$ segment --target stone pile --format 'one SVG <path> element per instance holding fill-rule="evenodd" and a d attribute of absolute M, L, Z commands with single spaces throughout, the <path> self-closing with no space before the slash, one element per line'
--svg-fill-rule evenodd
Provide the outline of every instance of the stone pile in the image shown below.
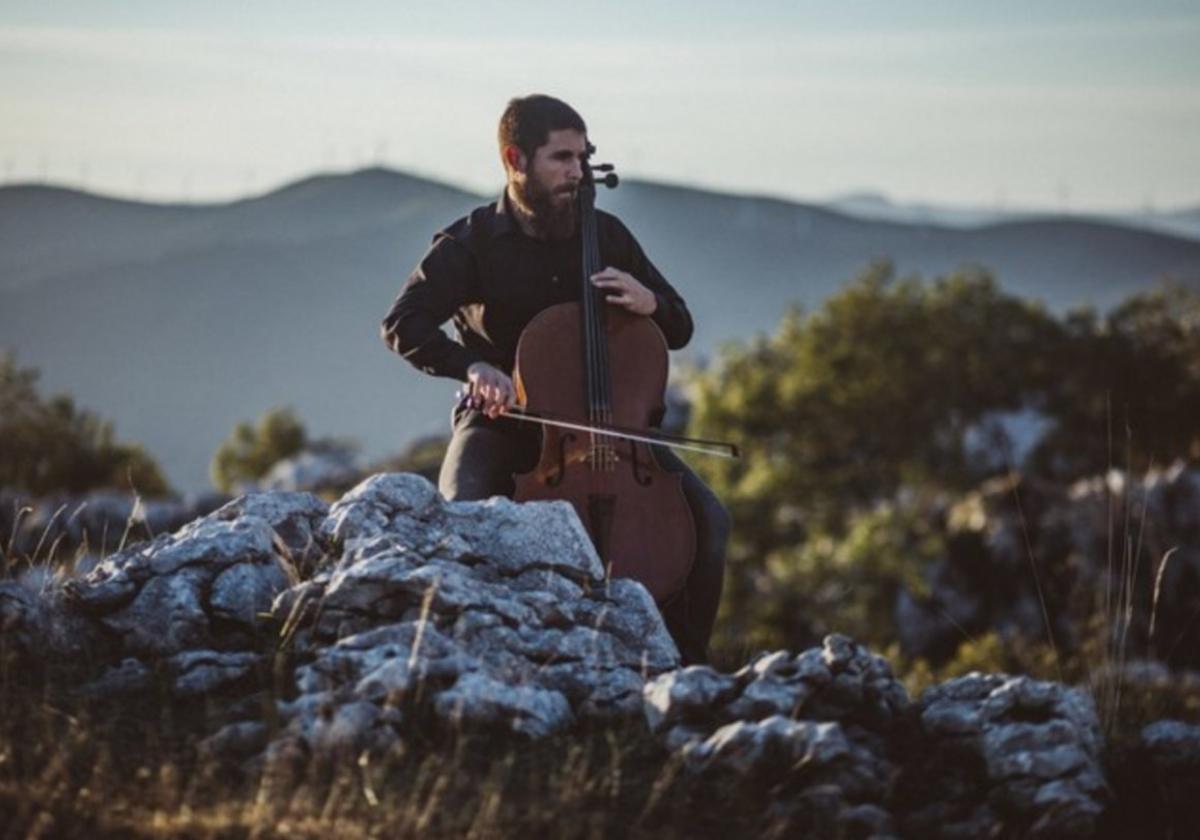
<path fill-rule="evenodd" d="M 794 655 L 784 651 L 763 655 L 732 675 L 698 665 L 665 674 L 647 684 L 644 695 L 647 723 L 666 748 L 679 753 L 690 772 L 746 797 L 769 791 L 771 801 L 763 827 L 811 833 L 815 836 L 885 836 L 896 829 L 887 804 L 892 778 L 898 770 L 897 738 L 903 731 L 911 700 L 885 660 L 841 635 L 826 636 L 823 646 Z"/>
<path fill-rule="evenodd" d="M 278 702 L 279 738 L 311 750 L 381 748 L 398 737 L 397 726 L 416 696 L 435 717 L 469 726 L 498 727 L 524 736 L 543 737 L 582 721 L 640 714 L 643 680 L 679 665 L 679 656 L 646 589 L 629 580 L 608 580 L 585 531 L 567 503 L 519 505 L 505 499 L 447 504 L 428 481 L 415 475 L 378 475 L 364 482 L 331 507 L 309 493 L 262 493 L 241 497 L 200 520 L 104 559 L 84 576 L 36 593 L 15 583 L 0 584 L 0 611 L 10 652 L 75 658 L 82 647 L 94 652 L 86 660 L 106 668 L 83 689 L 96 699 L 145 690 L 153 679 L 165 678 L 176 697 L 249 691 L 283 657 L 290 668 L 292 695 Z M 240 754 L 261 739 L 261 726 L 239 719 L 213 735 L 209 748 L 225 744 Z"/>
<path fill-rule="evenodd" d="M 930 688 L 920 697 L 918 725 L 896 796 L 906 811 L 902 826 L 906 835 L 935 838 L 977 838 L 1003 827 L 1006 836 L 1057 838 L 1094 836 L 1109 798 L 1102 762 L 1103 739 L 1092 698 L 1084 690 L 1026 678 L 974 673 Z"/>
<path fill-rule="evenodd" d="M 92 618 L 99 633 L 123 655 L 152 662 L 195 651 L 245 651 L 261 649 L 261 634 L 267 630 L 264 620 L 276 595 L 299 581 L 301 568 L 316 563 L 323 553 L 313 534 L 326 513 L 325 504 L 310 494 L 265 494 L 242 497 L 170 534 L 163 535 L 106 558 L 83 577 L 66 582 L 65 594 L 72 611 Z"/>
<path fill-rule="evenodd" d="M 762 656 L 735 674 L 722 674 L 705 667 L 686 668 L 659 676 L 645 687 L 645 715 L 651 729 L 666 749 L 679 753 L 688 771 L 737 797 L 765 797 L 763 830 L 826 836 L 976 838 L 1002 828 L 1010 837 L 1092 837 L 1110 798 L 1101 762 L 1103 740 L 1092 700 L 1084 691 L 1020 677 L 974 674 L 931 688 L 914 704 L 885 661 L 845 637 L 833 635 L 818 647 L 795 655 L 782 651 Z"/>
<path fill-rule="evenodd" d="M 446 504 L 427 481 L 415 476 L 376 476 L 333 504 L 318 534 L 340 560 L 305 583 L 282 592 L 272 612 L 292 636 L 295 653 L 306 661 L 294 672 L 298 696 L 278 709 L 289 736 L 312 748 L 377 749 L 396 739 L 410 697 L 423 696 L 437 719 L 471 726 L 498 727 L 526 737 L 542 737 L 563 731 L 579 722 L 639 713 L 644 677 L 678 667 L 679 656 L 647 591 L 629 579 L 608 581 L 587 535 L 568 504 L 517 505 L 506 499 Z"/>

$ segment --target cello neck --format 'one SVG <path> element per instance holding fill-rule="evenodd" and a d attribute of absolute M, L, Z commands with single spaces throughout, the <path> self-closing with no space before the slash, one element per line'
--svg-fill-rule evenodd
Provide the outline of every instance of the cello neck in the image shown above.
<path fill-rule="evenodd" d="M 605 301 L 603 292 L 591 282 L 591 276 L 603 268 L 599 250 L 595 205 L 596 187 L 590 157 L 595 148 L 589 142 L 583 168 L 584 174 L 578 193 L 578 215 L 582 253 L 582 301 L 584 369 L 586 373 L 586 394 L 590 419 L 593 424 L 607 424 L 612 420 L 611 379 L 605 327 Z M 606 179 L 606 183 L 612 185 L 614 179 Z"/>

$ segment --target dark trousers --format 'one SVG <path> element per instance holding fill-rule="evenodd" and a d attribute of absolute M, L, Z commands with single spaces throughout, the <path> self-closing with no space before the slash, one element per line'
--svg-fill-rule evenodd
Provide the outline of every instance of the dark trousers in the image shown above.
<path fill-rule="evenodd" d="M 709 642 L 717 614 L 723 582 L 725 552 L 730 528 L 730 515 L 714 494 L 673 452 L 664 447 L 655 447 L 655 457 L 662 468 L 681 474 L 683 490 L 697 528 L 696 558 L 684 588 L 671 602 L 662 607 L 663 618 L 687 665 L 707 663 Z M 459 413 L 440 471 L 439 490 L 447 500 L 479 500 L 495 495 L 513 496 L 515 485 L 512 474 L 528 472 L 537 463 L 539 439 L 536 427 L 518 427 L 515 421 L 503 419 L 491 424 L 474 412 Z"/>

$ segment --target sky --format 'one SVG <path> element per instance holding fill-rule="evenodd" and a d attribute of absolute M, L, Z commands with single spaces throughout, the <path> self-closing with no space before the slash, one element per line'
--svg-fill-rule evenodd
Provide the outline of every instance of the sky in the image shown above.
<path fill-rule="evenodd" d="M 458 0 L 451 4 L 397 0 L 208 2 L 72 0 L 0 0 L 0 183 L 48 182 L 148 200 L 209 201 L 260 193 L 307 175 L 385 165 L 489 194 L 503 182 L 494 131 L 508 98 L 537 91 L 561 97 L 582 112 L 601 159 L 613 161 L 624 176 L 814 202 L 853 192 L 881 192 L 896 200 L 1014 209 L 1088 211 L 1169 209 L 1200 204 L 1200 2 L 1047 2 L 740 0 L 612 0 L 606 3 Z"/>

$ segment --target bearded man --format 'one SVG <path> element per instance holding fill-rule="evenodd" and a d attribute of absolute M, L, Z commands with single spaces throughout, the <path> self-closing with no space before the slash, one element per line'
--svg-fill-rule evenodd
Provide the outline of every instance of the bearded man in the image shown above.
<path fill-rule="evenodd" d="M 465 381 L 474 400 L 455 407 L 450 441 L 439 475 L 439 490 L 447 500 L 475 500 L 497 495 L 513 496 L 515 474 L 531 471 L 539 458 L 540 430 L 502 415 L 516 398 L 512 375 L 518 338 L 531 319 L 548 306 L 581 299 L 582 254 L 576 197 L 581 182 L 588 142 L 584 120 L 566 102 L 541 94 L 510 100 L 500 120 L 497 139 L 508 182 L 502 195 L 435 234 L 431 248 L 413 272 L 381 325 L 386 345 L 424 373 Z M 663 608 L 664 619 L 687 665 L 708 662 L 708 647 L 721 593 L 730 517 L 711 491 L 671 451 L 656 446 L 655 457 L 663 468 L 681 473 L 683 490 L 697 527 L 696 557 L 683 591 Z M 673 350 L 685 346 L 694 328 L 684 300 L 653 265 L 629 230 L 613 215 L 597 210 L 597 234 L 603 269 L 589 280 L 605 292 L 607 303 L 653 319 Z M 458 340 L 446 336 L 440 325 L 453 318 Z"/>

